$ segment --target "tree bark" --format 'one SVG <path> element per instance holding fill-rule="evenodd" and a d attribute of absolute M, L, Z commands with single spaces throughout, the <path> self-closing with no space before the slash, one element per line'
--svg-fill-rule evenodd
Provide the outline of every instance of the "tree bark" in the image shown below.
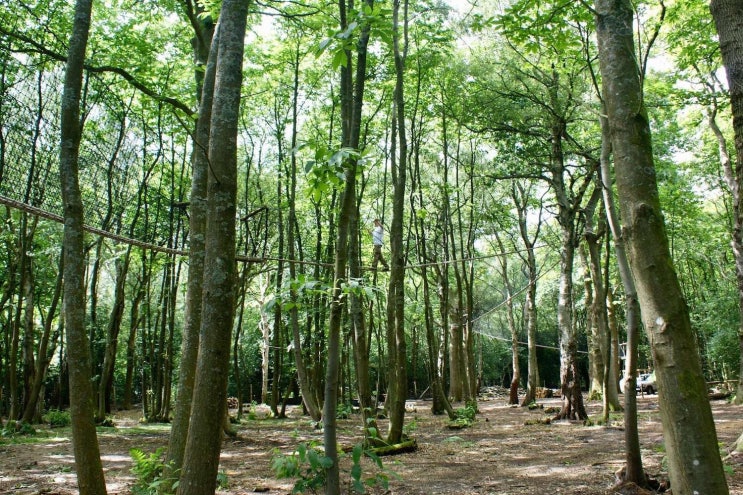
<path fill-rule="evenodd" d="M 623 394 L 624 398 L 624 419 L 625 427 L 626 467 L 625 480 L 635 483 L 640 486 L 647 486 L 647 479 L 643 469 L 638 430 L 636 390 L 637 377 L 638 339 L 641 323 L 635 283 L 631 273 L 625 247 L 624 237 L 616 210 L 612 188 L 612 179 L 610 159 L 611 151 L 611 138 L 607 119 L 602 114 L 600 121 L 602 136 L 602 144 L 600 162 L 603 200 L 607 214 L 607 219 L 614 242 L 618 271 L 624 289 L 626 310 L 625 311 L 627 324 L 626 333 L 627 338 L 625 367 L 624 374 L 625 378 Z"/>
<path fill-rule="evenodd" d="M 733 126 L 736 157 L 734 170 L 730 160 L 721 134 L 714 124 L 714 116 L 710 120 L 711 126 L 720 143 L 720 152 L 724 167 L 726 181 L 732 192 L 734 210 L 732 247 L 735 258 L 738 290 L 739 322 L 738 333 L 741 358 L 740 362 L 739 377 L 743 377 L 743 193 L 743 34 L 743 22 L 741 18 L 743 7 L 740 1 L 730 0 L 711 0 L 710 8 L 718 33 L 723 63 L 726 69 L 733 119 Z M 739 380 L 736 396 L 736 403 L 743 403 L 743 380 Z"/>
<path fill-rule="evenodd" d="M 313 421 L 321 421 L 321 410 L 312 386 L 304 356 L 299 321 L 298 292 L 296 287 L 297 275 L 297 265 L 294 261 L 296 256 L 296 247 L 295 230 L 297 222 L 296 207 L 297 172 L 297 159 L 296 152 L 298 136 L 299 85 L 300 53 L 298 44 L 294 61 L 294 74 L 292 104 L 292 148 L 289 178 L 290 182 L 289 191 L 289 227 L 287 235 L 289 262 L 289 271 L 292 282 L 290 292 L 291 301 L 294 303 L 290 311 L 290 322 L 293 342 L 292 346 L 300 391 L 304 405 Z"/>
<path fill-rule="evenodd" d="M 204 272 L 207 188 L 209 164 L 208 154 L 217 57 L 218 42 L 210 19 L 197 24 L 201 28 L 195 39 L 195 48 L 196 58 L 199 64 L 206 65 L 203 78 L 199 78 L 198 93 L 201 98 L 192 153 L 192 170 L 189 225 L 190 237 L 189 265 L 180 364 L 177 383 L 176 402 L 163 475 L 165 480 L 180 477 L 184 457 L 190 422 L 199 346 L 199 335 L 202 319 L 202 308 Z M 163 489 L 170 488 L 163 484 Z"/>
<path fill-rule="evenodd" d="M 354 235 L 350 230 L 358 216 L 358 208 L 356 198 L 356 178 L 358 162 L 356 157 L 351 156 L 344 160 L 345 186 L 341 194 L 337 223 L 333 282 L 328 329 L 327 360 L 323 412 L 323 419 L 325 456 L 333 461 L 332 466 L 327 470 L 326 495 L 339 495 L 341 487 L 338 460 L 336 417 L 341 360 L 341 329 L 344 307 L 342 285 L 345 279 L 349 255 L 349 235 Z M 367 53 L 371 26 L 363 25 L 356 46 L 357 55 L 354 78 L 351 51 L 346 49 L 346 65 L 342 67 L 340 76 L 342 137 L 342 145 L 357 151 L 360 143 L 361 120 L 366 79 Z M 351 6 L 342 0 L 339 4 L 340 25 L 343 30 L 348 28 L 348 10 Z M 365 0 L 365 4 L 371 7 L 374 0 Z"/>
<path fill-rule="evenodd" d="M 90 348 L 85 329 L 85 266 L 83 228 L 84 222 L 82 202 L 78 178 L 79 152 L 82 129 L 79 107 L 86 47 L 90 28 L 92 0 L 77 0 L 72 35 L 70 39 L 61 110 L 60 176 L 64 208 L 64 287 L 63 304 L 67 341 L 73 446 L 79 491 L 80 495 L 106 495 L 106 488 L 93 416 L 94 398 L 91 380 Z"/>
<path fill-rule="evenodd" d="M 403 236 L 403 223 L 408 161 L 408 146 L 404 94 L 404 77 L 407 41 L 407 0 L 394 0 L 393 5 L 393 47 L 396 81 L 394 93 L 394 106 L 393 131 L 397 131 L 398 154 L 392 153 L 393 213 L 390 231 L 391 266 L 388 293 L 388 308 L 387 312 L 389 368 L 390 372 L 389 385 L 392 393 L 388 395 L 387 407 L 390 419 L 387 438 L 388 443 L 399 443 L 403 438 L 403 427 L 407 394 L 407 346 L 405 336 L 405 291 L 404 282 L 405 268 L 404 264 L 405 258 Z"/>
<path fill-rule="evenodd" d="M 551 130 L 552 144 L 550 169 L 551 173 L 550 183 L 557 200 L 558 208 L 558 221 L 561 233 L 560 270 L 557 315 L 558 326 L 560 334 L 560 356 L 561 360 L 560 373 L 563 404 L 556 418 L 565 419 L 588 419 L 582 396 L 580 377 L 577 366 L 577 341 L 574 323 L 573 278 L 575 251 L 577 241 L 576 224 L 577 210 L 584 192 L 572 193 L 565 184 L 565 168 L 562 141 L 566 124 L 556 117 Z M 554 71 L 553 97 L 553 108 L 557 108 L 556 95 L 558 84 L 558 74 Z"/>
<path fill-rule="evenodd" d="M 63 271 L 62 260 L 63 253 L 60 253 L 58 275 L 49 311 L 43 323 L 43 332 L 39 344 L 38 357 L 36 361 L 36 366 L 33 379 L 21 422 L 31 423 L 34 419 L 40 399 L 39 395 L 42 389 L 46 376 L 47 371 L 55 350 L 59 336 L 58 330 L 52 338 L 51 330 L 57 311 L 62 292 Z"/>
<path fill-rule="evenodd" d="M 217 61 L 209 143 L 209 172 L 205 237 L 204 278 L 200 339 L 191 415 L 180 483 L 178 489 L 178 495 L 199 495 L 215 492 L 222 438 L 223 419 L 225 414 L 228 375 L 235 300 L 235 226 L 237 183 L 237 134 L 242 78 L 242 69 L 248 2 L 241 0 L 225 0 L 221 6 Z"/>
<path fill-rule="evenodd" d="M 536 231 L 532 238 L 528 231 L 527 217 L 529 200 L 526 188 L 520 184 L 513 184 L 511 191 L 511 196 L 517 211 L 519 230 L 526 251 L 522 258 L 527 268 L 529 285 L 526 292 L 525 306 L 524 310 L 527 333 L 528 358 L 527 367 L 527 380 L 526 393 L 521 403 L 522 407 L 527 406 L 536 400 L 536 390 L 539 385 L 539 379 L 537 355 L 537 321 L 536 292 L 538 276 L 535 251 L 535 246 L 540 232 L 542 209 L 540 204 Z"/>
<path fill-rule="evenodd" d="M 98 406 L 96 419 L 99 423 L 104 420 L 107 413 L 111 413 L 111 395 L 113 384 L 114 372 L 119 336 L 125 305 L 125 288 L 131 253 L 133 245 L 128 245 L 123 260 L 116 260 L 116 278 L 114 290 L 114 299 L 106 333 L 106 345 L 98 392 Z"/>
<path fill-rule="evenodd" d="M 727 494 L 728 490 L 719 453 L 715 428 L 686 304 L 673 266 L 659 200 L 652 150 L 650 128 L 644 105 L 640 74 L 634 49 L 633 10 L 629 0 L 596 0 L 596 23 L 602 81 L 615 164 L 617 186 L 630 266 L 635 280 L 643 319 L 651 346 L 660 395 L 659 402 L 673 493 L 684 495 L 696 493 Z"/>

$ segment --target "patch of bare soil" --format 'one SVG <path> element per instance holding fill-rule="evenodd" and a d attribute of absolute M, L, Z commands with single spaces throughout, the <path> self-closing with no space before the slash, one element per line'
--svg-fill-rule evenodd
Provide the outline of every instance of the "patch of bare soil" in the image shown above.
<path fill-rule="evenodd" d="M 529 424 L 549 416 L 541 409 L 533 410 L 505 405 L 505 398 L 489 396 L 478 401 L 480 412 L 474 425 L 464 430 L 449 430 L 445 417 L 431 415 L 429 401 L 410 402 L 407 417 L 411 436 L 418 440 L 418 452 L 383 458 L 385 468 L 395 473 L 388 490 L 373 487 L 368 493 L 406 495 L 457 494 L 521 494 L 526 493 L 582 495 L 619 493 L 610 489 L 615 481 L 615 473 L 624 463 L 624 432 L 619 415 L 608 428 L 571 422 L 557 422 L 550 424 Z M 238 427 L 239 437 L 225 440 L 220 467 L 227 475 L 230 486 L 216 493 L 238 495 L 253 493 L 290 494 L 293 481 L 276 479 L 271 469 L 271 458 L 275 451 L 291 453 L 299 443 L 322 442 L 322 433 L 306 418 L 293 409 L 286 420 L 262 419 L 265 410 L 260 407 L 252 412 L 259 419 L 245 420 Z M 67 430 L 40 429 L 38 441 L 31 443 L 0 443 L 0 494 L 76 494 L 72 451 Z M 138 448 L 151 453 L 168 442 L 167 425 L 143 425 L 137 423 L 138 411 L 124 411 L 113 416 L 116 427 L 101 430 L 99 438 L 109 494 L 129 494 L 135 479 L 131 472 L 130 448 Z M 664 450 L 656 396 L 639 397 L 639 422 L 644 466 L 650 475 L 662 477 Z M 712 401 L 721 449 L 730 448 L 743 430 L 742 408 L 722 401 Z M 730 494 L 743 495 L 743 455 L 726 460 Z M 362 438 L 359 415 L 338 422 L 341 446 L 350 446 Z M 342 467 L 342 478 L 348 487 L 350 460 L 345 458 Z M 600 413 L 601 403 L 591 401 L 587 406 L 592 417 Z M 376 473 L 371 462 L 362 461 L 364 476 Z M 558 405 L 556 398 L 539 400 L 545 408 Z M 385 431 L 386 421 L 380 420 L 380 430 Z"/>

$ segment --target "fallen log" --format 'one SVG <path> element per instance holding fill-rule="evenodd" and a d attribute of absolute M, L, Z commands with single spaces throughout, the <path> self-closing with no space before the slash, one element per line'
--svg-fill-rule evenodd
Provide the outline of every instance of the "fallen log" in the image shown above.
<path fill-rule="evenodd" d="M 400 443 L 390 445 L 386 445 L 378 447 L 373 448 L 372 452 L 378 456 L 388 456 L 395 455 L 417 451 L 418 447 L 416 439 L 411 439 Z"/>

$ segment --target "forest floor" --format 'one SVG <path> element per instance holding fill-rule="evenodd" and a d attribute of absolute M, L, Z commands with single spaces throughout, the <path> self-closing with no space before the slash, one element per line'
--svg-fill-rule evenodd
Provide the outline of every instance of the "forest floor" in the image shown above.
<path fill-rule="evenodd" d="M 378 487 L 366 490 L 372 494 L 419 495 L 442 494 L 613 494 L 614 473 L 624 464 L 624 433 L 620 415 L 614 415 L 611 426 L 585 426 L 581 423 L 563 421 L 550 424 L 530 424 L 549 416 L 544 409 L 560 405 L 558 399 L 542 399 L 538 401 L 545 408 L 534 410 L 508 406 L 504 395 L 497 390 L 479 399 L 479 413 L 473 426 L 460 430 L 448 430 L 446 418 L 430 414 L 430 401 L 409 401 L 406 420 L 419 447 L 416 452 L 382 458 L 385 470 L 394 472 L 387 491 Z M 257 406 L 237 427 L 239 437 L 225 440 L 219 469 L 226 474 L 228 486 L 216 493 L 238 495 L 253 493 L 290 494 L 293 486 L 293 480 L 277 479 L 271 468 L 271 459 L 276 451 L 289 454 L 301 443 L 322 442 L 322 434 L 308 419 L 292 409 L 287 419 L 266 419 L 267 409 Z M 51 494 L 68 495 L 77 493 L 69 429 L 41 429 L 33 440 L 0 438 L 0 494 Z M 139 411 L 120 411 L 113 416 L 116 427 L 99 429 L 99 439 L 109 494 L 129 494 L 136 480 L 131 471 L 130 449 L 137 448 L 149 453 L 167 444 L 169 426 L 138 424 Z M 644 464 L 648 474 L 663 478 L 664 450 L 656 396 L 638 397 L 640 437 Z M 743 430 L 743 409 L 723 401 L 711 401 L 722 452 L 730 448 Z M 730 494 L 743 495 L 743 455 L 725 460 Z M 359 415 L 353 415 L 348 419 L 339 421 L 339 444 L 350 447 L 362 437 Z M 342 462 L 342 480 L 347 490 L 350 478 L 350 453 Z M 378 469 L 366 458 L 362 463 L 364 477 L 375 474 Z M 587 402 L 591 417 L 600 414 L 600 402 Z M 386 431 L 386 420 L 379 421 L 380 431 Z"/>

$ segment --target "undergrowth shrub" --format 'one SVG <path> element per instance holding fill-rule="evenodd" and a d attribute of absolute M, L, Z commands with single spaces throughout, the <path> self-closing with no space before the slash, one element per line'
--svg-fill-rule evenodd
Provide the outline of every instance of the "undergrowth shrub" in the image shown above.
<path fill-rule="evenodd" d="M 44 422 L 48 424 L 51 428 L 62 427 L 66 427 L 71 425 L 71 417 L 69 411 L 65 411 L 54 409 L 50 409 L 43 417 Z"/>
<path fill-rule="evenodd" d="M 300 443 L 296 451 L 290 454 L 283 454 L 275 449 L 272 461 L 272 468 L 278 478 L 293 478 L 297 480 L 291 493 L 316 494 L 325 487 L 327 470 L 332 466 L 333 462 L 330 458 L 321 454 L 318 450 L 319 446 L 315 441 L 309 444 Z M 349 472 L 351 489 L 352 493 L 362 494 L 366 493 L 366 488 L 378 486 L 387 491 L 389 483 L 389 475 L 397 475 L 384 468 L 381 458 L 374 453 L 373 449 L 364 449 L 363 444 L 359 443 L 354 446 L 351 452 L 352 465 Z M 373 476 L 363 477 L 362 457 L 369 457 L 380 471 Z"/>

